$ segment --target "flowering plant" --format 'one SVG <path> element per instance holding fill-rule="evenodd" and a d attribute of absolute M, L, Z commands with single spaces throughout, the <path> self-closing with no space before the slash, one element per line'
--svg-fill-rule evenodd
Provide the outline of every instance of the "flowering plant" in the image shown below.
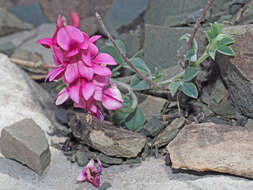
<path fill-rule="evenodd" d="M 90 37 L 87 33 L 80 31 L 79 27 L 80 23 L 80 19 L 76 13 L 71 14 L 72 25 L 67 25 L 66 19 L 60 15 L 58 16 L 56 28 L 55 32 L 52 38 L 46 38 L 38 40 L 38 43 L 47 48 L 50 48 L 52 52 L 55 68 L 50 71 L 46 77 L 46 80 L 53 81 L 58 79 L 62 80 L 65 86 L 59 93 L 56 98 L 56 105 L 59 105 L 65 102 L 68 98 L 72 99 L 74 103 L 74 107 L 84 108 L 93 115 L 102 120 L 103 116 L 101 111 L 97 105 L 100 101 L 105 109 L 114 110 L 121 108 L 123 100 L 120 92 L 116 85 L 110 82 L 110 77 L 112 74 L 111 70 L 106 65 L 117 65 L 112 56 L 106 53 L 100 53 L 95 43 L 101 36 L 97 35 Z"/>

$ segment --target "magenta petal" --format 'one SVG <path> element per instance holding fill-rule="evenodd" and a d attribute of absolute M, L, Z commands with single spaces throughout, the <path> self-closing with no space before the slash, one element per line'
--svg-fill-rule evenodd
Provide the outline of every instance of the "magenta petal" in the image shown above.
<path fill-rule="evenodd" d="M 103 95 L 102 102 L 102 104 L 106 109 L 111 110 L 116 110 L 122 107 L 122 103 L 119 101 L 109 96 L 105 95 Z"/>
<path fill-rule="evenodd" d="M 110 69 L 104 66 L 94 64 L 92 67 L 94 71 L 94 73 L 95 73 L 102 76 L 110 76 L 112 73 Z"/>
<path fill-rule="evenodd" d="M 72 26 L 68 26 L 64 27 L 64 28 L 69 36 L 70 36 L 72 40 L 78 43 L 82 43 L 84 41 L 84 37 L 82 32 L 77 28 Z"/>
<path fill-rule="evenodd" d="M 51 48 L 50 47 L 52 44 L 52 39 L 50 38 L 44 38 L 39 40 L 36 42 L 42 45 L 47 48 Z"/>
<path fill-rule="evenodd" d="M 61 74 L 63 74 L 64 68 L 60 67 L 58 68 L 52 69 L 47 75 L 45 79 L 46 81 L 49 77 L 49 80 L 50 82 L 61 77 Z"/>
<path fill-rule="evenodd" d="M 99 187 L 100 185 L 100 176 L 99 175 L 95 175 L 97 176 L 93 176 L 95 177 L 91 180 L 90 181 L 95 187 Z"/>
<path fill-rule="evenodd" d="M 86 54 L 82 54 L 82 61 L 88 66 L 92 66 L 90 53 Z"/>
<path fill-rule="evenodd" d="M 93 83 L 97 86 L 104 87 L 108 85 L 109 83 L 109 76 L 103 76 L 95 75 L 93 81 Z"/>
<path fill-rule="evenodd" d="M 93 96 L 95 100 L 100 101 L 102 101 L 103 93 L 103 92 L 102 88 L 98 87 L 96 87 L 94 94 L 94 96 Z"/>
<path fill-rule="evenodd" d="M 78 13 L 72 12 L 71 14 L 72 26 L 79 28 L 80 24 L 80 19 L 78 15 L 76 14 Z"/>
<path fill-rule="evenodd" d="M 80 97 L 80 82 L 79 80 L 73 84 L 71 84 L 68 88 L 70 98 L 76 103 L 79 103 Z"/>
<path fill-rule="evenodd" d="M 64 56 L 62 51 L 59 47 L 53 46 L 51 48 L 54 60 L 54 64 L 56 65 L 60 65 L 63 64 Z"/>
<path fill-rule="evenodd" d="M 112 56 L 106 53 L 101 53 L 97 55 L 93 61 L 95 63 L 110 65 L 117 65 L 117 64 Z"/>
<path fill-rule="evenodd" d="M 85 83 L 83 83 L 82 88 L 82 94 L 84 98 L 86 101 L 89 100 L 94 93 L 96 87 L 93 83 L 89 82 Z"/>
<path fill-rule="evenodd" d="M 89 50 L 91 54 L 92 57 L 97 55 L 99 50 L 98 49 L 96 45 L 92 43 L 89 43 Z"/>
<path fill-rule="evenodd" d="M 68 64 L 66 68 L 65 75 L 66 80 L 68 83 L 72 83 L 73 81 L 77 79 L 79 74 L 78 69 L 77 63 L 72 63 L 74 64 Z"/>
<path fill-rule="evenodd" d="M 57 42 L 61 48 L 67 51 L 70 49 L 71 41 L 71 39 L 68 33 L 65 28 L 66 27 L 63 27 L 58 31 L 57 36 Z"/>
<path fill-rule="evenodd" d="M 104 94 L 113 98 L 121 102 L 123 102 L 123 100 L 120 92 L 116 85 L 112 85 L 111 88 L 109 88 L 105 90 L 104 89 Z"/>
<path fill-rule="evenodd" d="M 59 105 L 65 102 L 69 97 L 68 93 L 66 88 L 62 89 L 59 93 L 56 98 L 56 105 Z"/>
<path fill-rule="evenodd" d="M 80 75 L 88 80 L 92 80 L 94 73 L 93 69 L 89 67 L 87 67 L 81 62 L 79 62 L 78 65 L 78 67 Z"/>
<path fill-rule="evenodd" d="M 67 56 L 70 57 L 74 56 L 79 53 L 78 49 L 74 49 L 72 50 L 69 52 L 68 52 Z"/>
<path fill-rule="evenodd" d="M 64 26 L 62 19 L 62 17 L 59 13 L 57 20 L 57 27 L 59 27 L 59 28 Z"/>
<path fill-rule="evenodd" d="M 98 167 L 96 171 L 97 174 L 100 174 L 102 171 L 102 164 L 99 158 L 97 158 Z"/>
<path fill-rule="evenodd" d="M 83 175 L 82 171 L 81 173 L 76 179 L 77 182 L 83 182 L 87 180 L 87 176 L 85 175 Z"/>
<path fill-rule="evenodd" d="M 87 106 L 87 110 L 93 113 L 93 114 L 97 113 L 98 110 L 96 102 L 93 100 L 92 100 L 88 102 Z"/>
<path fill-rule="evenodd" d="M 94 43 L 103 36 L 100 35 L 96 35 L 92 36 L 89 40 L 90 42 Z"/>
<path fill-rule="evenodd" d="M 85 41 L 80 45 L 80 48 L 85 50 L 88 49 L 88 43 L 89 42 Z"/>

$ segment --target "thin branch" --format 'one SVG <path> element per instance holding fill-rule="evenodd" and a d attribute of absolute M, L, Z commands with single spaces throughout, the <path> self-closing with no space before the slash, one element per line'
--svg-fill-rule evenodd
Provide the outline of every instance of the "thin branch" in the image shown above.
<path fill-rule="evenodd" d="M 158 89 L 164 89 L 164 88 L 158 85 L 151 80 L 149 79 L 144 75 L 136 69 L 136 68 L 127 57 L 123 54 L 118 46 L 115 42 L 111 35 L 105 26 L 100 15 L 96 12 L 96 16 L 100 25 L 104 31 L 108 38 L 110 40 L 112 44 L 123 59 L 130 67 L 130 68 L 134 70 L 139 77 L 144 80 L 152 87 Z"/>
<path fill-rule="evenodd" d="M 194 26 L 193 30 L 189 39 L 187 42 L 187 50 L 190 50 L 192 47 L 192 43 L 198 29 L 199 28 L 202 21 L 205 16 L 207 11 L 211 5 L 214 1 L 215 0 L 208 0 L 207 4 L 206 4 L 201 13 L 201 14 L 197 20 L 197 21 Z"/>
<path fill-rule="evenodd" d="M 14 58 L 10 58 L 10 61 L 15 64 L 25 67 L 36 68 L 44 70 L 49 70 L 47 69 L 55 68 L 55 66 L 50 65 L 46 64 L 42 64 L 38 66 L 37 67 L 37 63 L 30 61 L 23 60 Z"/>

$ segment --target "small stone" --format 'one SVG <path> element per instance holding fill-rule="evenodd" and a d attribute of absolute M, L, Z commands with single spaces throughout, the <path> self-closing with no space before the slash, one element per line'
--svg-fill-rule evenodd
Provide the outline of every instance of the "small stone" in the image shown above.
<path fill-rule="evenodd" d="M 36 27 L 42 24 L 47 23 L 48 23 L 48 20 L 44 15 L 41 10 L 40 5 L 39 3 L 34 3 L 30 4 L 21 6 L 13 6 L 8 8 L 8 12 L 12 13 L 13 14 L 18 18 L 24 22 L 31 24 Z"/>
<path fill-rule="evenodd" d="M 80 150 L 76 152 L 75 156 L 75 160 L 79 166 L 83 167 L 87 165 L 89 161 L 89 152 L 81 151 Z"/>
<path fill-rule="evenodd" d="M 109 182 L 105 182 L 97 189 L 100 190 L 105 190 L 111 187 L 111 184 Z"/>
<path fill-rule="evenodd" d="M 130 164 L 128 165 L 133 164 L 137 164 L 141 163 L 141 158 L 139 157 L 136 158 L 128 159 L 123 163 L 126 164 Z"/>
<path fill-rule="evenodd" d="M 15 48 L 15 45 L 11 42 L 9 41 L 5 43 L 1 43 L 0 46 L 0 53 L 6 54 L 7 56 L 11 56 Z"/>
<path fill-rule="evenodd" d="M 31 119 L 24 119 L 9 126 L 4 128 L 1 133 L 0 144 L 2 154 L 7 158 L 16 160 L 27 166 L 33 170 L 41 176 L 43 172 L 50 163 L 51 156 L 48 142 L 44 133 L 38 125 Z"/>
<path fill-rule="evenodd" d="M 252 167 L 253 163 L 252 157 L 253 147 L 253 131 L 249 131 L 247 128 L 238 126 L 221 125 L 210 123 L 203 123 L 199 124 L 193 124 L 185 126 L 171 143 L 167 147 L 167 151 L 169 152 L 172 163 L 172 167 L 176 169 L 194 170 L 202 172 L 203 171 L 212 171 L 241 176 L 249 178 L 253 178 L 253 171 Z"/>
<path fill-rule="evenodd" d="M 119 165 L 123 163 L 123 159 L 121 158 L 117 158 L 108 156 L 104 154 L 100 153 L 99 156 L 98 156 L 101 162 L 106 164 L 113 165 Z"/>
<path fill-rule="evenodd" d="M 80 23 L 80 30 L 85 32 L 89 35 L 93 35 L 94 34 L 98 31 L 99 27 L 99 24 L 96 17 L 94 16 L 92 16 L 81 20 Z"/>
<path fill-rule="evenodd" d="M 246 123 L 245 127 L 250 130 L 253 130 L 253 119 L 248 119 L 247 123 Z"/>
<path fill-rule="evenodd" d="M 25 30 L 29 30 L 33 28 L 32 27 L 30 24 L 25 23 L 20 20 L 14 15 L 10 13 L 4 8 L 0 8 L 0 36 L 1 36 L 9 34 L 16 32 Z"/>
<path fill-rule="evenodd" d="M 177 135 L 179 132 L 183 127 L 185 122 L 185 118 L 184 118 L 180 117 L 182 118 L 177 118 L 170 123 L 162 132 L 158 135 L 153 144 L 154 147 L 158 147 L 159 148 L 170 143 Z"/>
<path fill-rule="evenodd" d="M 152 116 L 152 118 L 141 128 L 136 132 L 138 132 L 145 135 L 145 136 L 150 137 L 154 137 L 159 134 L 159 133 L 165 126 L 161 120 L 156 116 Z"/>
<path fill-rule="evenodd" d="M 57 107 L 55 113 L 56 120 L 61 124 L 63 125 L 67 125 L 68 124 L 68 120 L 67 111 L 66 109 Z"/>
<path fill-rule="evenodd" d="M 138 94 L 139 106 L 143 112 L 146 118 L 146 120 L 150 120 L 152 117 L 153 116 L 159 116 L 161 111 L 163 107 L 166 102 L 166 100 L 162 98 L 154 97 L 155 96 L 144 95 Z"/>

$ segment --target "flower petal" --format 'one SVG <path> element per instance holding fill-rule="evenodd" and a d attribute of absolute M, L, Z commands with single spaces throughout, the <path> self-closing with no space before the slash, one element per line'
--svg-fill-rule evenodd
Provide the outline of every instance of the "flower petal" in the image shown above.
<path fill-rule="evenodd" d="M 114 83 L 111 87 L 105 90 L 104 89 L 104 94 L 111 97 L 112 98 L 113 98 L 121 102 L 123 102 L 123 99 L 119 90 L 115 84 Z"/>
<path fill-rule="evenodd" d="M 96 114 L 98 110 L 97 106 L 96 101 L 95 102 L 92 98 L 92 100 L 89 100 L 87 106 L 87 110 L 93 113 L 94 114 Z"/>
<path fill-rule="evenodd" d="M 100 176 L 99 175 L 95 175 L 93 179 L 89 181 L 96 187 L 99 187 L 100 185 Z"/>
<path fill-rule="evenodd" d="M 58 68 L 52 69 L 47 75 L 45 78 L 45 81 L 49 79 L 50 82 L 61 77 L 61 74 L 63 74 L 64 68 L 60 67 Z"/>
<path fill-rule="evenodd" d="M 73 64 L 68 64 L 66 68 L 65 75 L 66 81 L 69 83 L 75 82 L 73 81 L 77 79 L 79 74 L 78 69 L 77 63 L 71 63 Z"/>
<path fill-rule="evenodd" d="M 89 40 L 90 42 L 94 43 L 103 36 L 100 35 L 96 35 L 92 36 Z"/>
<path fill-rule="evenodd" d="M 53 54 L 54 62 L 55 65 L 59 65 L 63 64 L 64 56 L 62 51 L 59 47 L 53 46 L 51 46 L 52 54 Z"/>
<path fill-rule="evenodd" d="M 102 76 L 110 76 L 112 74 L 111 70 L 107 67 L 99 65 L 94 64 L 92 67 L 94 72 L 95 73 Z"/>
<path fill-rule="evenodd" d="M 102 101 L 103 93 L 103 89 L 100 87 L 96 87 L 95 89 L 94 96 L 93 96 L 95 100 L 100 101 Z"/>
<path fill-rule="evenodd" d="M 56 105 L 59 105 L 65 102 L 69 97 L 69 95 L 66 88 L 62 89 L 59 93 L 56 98 Z"/>
<path fill-rule="evenodd" d="M 44 38 L 39 40 L 36 42 L 42 45 L 47 48 L 51 48 L 50 47 L 53 43 L 52 44 L 52 39 L 50 38 Z"/>
<path fill-rule="evenodd" d="M 68 51 L 67 57 L 71 57 L 74 56 L 79 53 L 78 49 L 76 48 L 74 49 L 69 52 Z"/>
<path fill-rule="evenodd" d="M 106 53 L 101 53 L 97 55 L 93 61 L 95 63 L 110 65 L 117 65 L 117 64 L 112 56 Z"/>
<path fill-rule="evenodd" d="M 102 164 L 99 158 L 97 156 L 98 169 L 97 167 L 96 173 L 99 174 L 102 172 Z"/>
<path fill-rule="evenodd" d="M 85 83 L 83 83 L 82 88 L 82 95 L 86 101 L 89 100 L 94 93 L 96 87 L 93 83 L 89 82 Z"/>
<path fill-rule="evenodd" d="M 80 24 L 80 19 L 78 15 L 76 14 L 78 13 L 72 12 L 71 15 L 72 26 L 79 28 Z"/>
<path fill-rule="evenodd" d="M 88 66 L 92 66 L 91 57 L 91 56 L 89 52 L 86 54 L 82 54 L 82 61 Z"/>
<path fill-rule="evenodd" d="M 89 67 L 86 67 L 82 62 L 78 62 L 78 67 L 79 73 L 80 75 L 88 80 L 92 80 L 94 73 L 93 69 Z"/>
<path fill-rule="evenodd" d="M 62 18 L 62 17 L 59 13 L 57 20 L 57 24 L 56 22 L 57 26 L 58 28 L 59 26 L 59 28 L 64 26 Z"/>
<path fill-rule="evenodd" d="M 73 84 L 71 84 L 68 88 L 70 98 L 76 103 L 79 103 L 80 97 L 80 82 L 79 80 Z"/>
<path fill-rule="evenodd" d="M 104 87 L 108 85 L 109 83 L 109 76 L 103 76 L 95 75 L 93 79 L 93 83 L 97 86 Z"/>
<path fill-rule="evenodd" d="M 93 170 L 95 165 L 95 162 L 92 158 L 86 166 L 87 167 L 91 169 L 92 170 Z"/>
<path fill-rule="evenodd" d="M 87 180 L 87 176 L 85 175 L 83 175 L 82 171 L 80 174 L 76 179 L 77 182 L 83 182 Z"/>
<path fill-rule="evenodd" d="M 92 43 L 89 43 L 89 50 L 92 57 L 96 56 L 97 55 L 99 51 L 96 45 Z"/>
<path fill-rule="evenodd" d="M 119 101 L 115 99 L 110 97 L 111 96 L 103 95 L 102 102 L 102 104 L 106 109 L 111 110 L 116 110 L 122 107 L 122 103 Z"/>

